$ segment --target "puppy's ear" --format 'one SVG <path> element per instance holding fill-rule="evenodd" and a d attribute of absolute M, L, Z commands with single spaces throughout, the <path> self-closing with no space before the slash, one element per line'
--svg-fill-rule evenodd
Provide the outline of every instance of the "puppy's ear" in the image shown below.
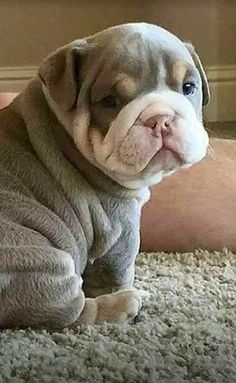
<path fill-rule="evenodd" d="M 209 103 L 210 99 L 210 91 L 208 81 L 202 64 L 198 55 L 195 50 L 195 49 L 192 44 L 188 43 L 185 43 L 186 46 L 190 53 L 199 72 L 201 77 L 202 85 L 203 101 L 203 105 L 207 105 Z"/>
<path fill-rule="evenodd" d="M 41 65 L 38 73 L 39 77 L 53 99 L 64 111 L 71 109 L 76 101 L 79 89 L 78 88 L 78 82 L 77 73 L 80 62 L 81 55 L 84 51 L 84 49 L 87 44 L 85 40 L 78 40 L 57 50 L 46 58 Z"/>

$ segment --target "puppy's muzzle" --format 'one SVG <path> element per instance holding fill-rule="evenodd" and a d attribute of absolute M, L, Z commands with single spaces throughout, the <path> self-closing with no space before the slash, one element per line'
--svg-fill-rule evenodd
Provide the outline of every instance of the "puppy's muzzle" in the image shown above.
<path fill-rule="evenodd" d="M 147 170 L 152 173 L 165 172 L 176 169 L 185 164 L 192 164 L 200 160 L 205 156 L 208 143 L 208 137 L 201 120 L 197 115 L 192 105 L 188 99 L 182 95 L 172 91 L 163 91 L 145 95 L 127 104 L 120 112 L 112 123 L 105 137 L 95 128 L 90 131 L 90 139 L 93 149 L 92 151 L 97 165 L 112 172 L 128 177 L 137 175 Z"/>

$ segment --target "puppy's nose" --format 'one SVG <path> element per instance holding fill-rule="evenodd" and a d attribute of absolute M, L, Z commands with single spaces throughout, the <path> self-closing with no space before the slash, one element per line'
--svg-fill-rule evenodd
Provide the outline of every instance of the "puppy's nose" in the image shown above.
<path fill-rule="evenodd" d="M 150 118 L 145 122 L 145 126 L 146 126 L 153 129 L 154 134 L 158 136 L 159 135 L 161 134 L 164 137 L 168 136 L 172 134 L 172 125 L 174 117 L 172 115 L 166 114 L 159 114 Z"/>

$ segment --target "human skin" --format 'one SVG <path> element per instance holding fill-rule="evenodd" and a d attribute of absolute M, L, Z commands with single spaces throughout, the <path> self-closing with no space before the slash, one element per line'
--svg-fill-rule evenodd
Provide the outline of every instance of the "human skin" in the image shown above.
<path fill-rule="evenodd" d="M 236 192 L 236 142 L 229 140 L 211 138 L 210 142 L 213 152 L 200 162 L 188 169 L 176 173 L 151 188 L 151 199 L 143 206 L 141 222 L 141 251 L 191 251 L 197 248 L 212 250 L 222 250 L 223 246 L 236 251 Z M 16 95 L 16 93 L 0 93 L 0 108 L 7 106 Z"/>
<path fill-rule="evenodd" d="M 17 93 L 0 93 L 0 108 L 2 108 L 6 106 L 16 97 Z"/>
<path fill-rule="evenodd" d="M 236 144 L 233 140 L 211 139 L 210 143 L 214 151 L 212 155 L 204 159 L 199 163 L 188 169 L 179 172 L 166 179 L 151 189 L 152 196 L 148 203 L 143 208 L 141 231 L 142 243 L 141 247 L 143 251 L 179 251 L 183 252 L 190 251 L 197 248 L 212 250 L 221 250 L 225 247 L 236 251 L 236 192 Z"/>

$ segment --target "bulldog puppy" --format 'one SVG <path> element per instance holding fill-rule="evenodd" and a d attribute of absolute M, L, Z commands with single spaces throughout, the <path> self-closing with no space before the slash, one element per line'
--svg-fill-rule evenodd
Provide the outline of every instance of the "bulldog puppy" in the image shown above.
<path fill-rule="evenodd" d="M 27 326 L 57 328 L 110 321 L 122 322 L 137 315 L 141 305 L 140 295 L 133 287 L 135 257 L 139 249 L 139 224 L 141 207 L 149 197 L 148 187 L 158 182 L 178 169 L 190 166 L 205 157 L 208 145 L 208 137 L 202 123 L 202 106 L 209 101 L 209 90 L 204 72 L 194 48 L 160 27 L 143 23 L 120 25 L 81 40 L 77 40 L 61 48 L 45 59 L 39 69 L 39 75 L 11 105 L 0 111 L 0 327 Z"/>

